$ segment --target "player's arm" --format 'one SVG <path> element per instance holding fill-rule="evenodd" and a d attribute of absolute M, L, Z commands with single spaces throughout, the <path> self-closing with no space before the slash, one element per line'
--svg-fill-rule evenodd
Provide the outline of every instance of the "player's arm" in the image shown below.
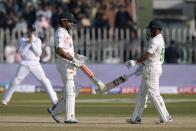
<path fill-rule="evenodd" d="M 21 55 L 24 56 L 29 49 L 30 49 L 31 45 L 29 44 L 25 44 L 25 41 L 22 39 L 20 39 L 19 44 L 19 50 Z"/>
<path fill-rule="evenodd" d="M 58 55 L 65 59 L 72 61 L 74 58 L 70 53 L 64 51 L 63 48 L 59 47 L 57 47 L 56 52 Z"/>
<path fill-rule="evenodd" d="M 36 56 L 41 56 L 42 51 L 41 44 L 41 40 L 39 39 L 35 42 L 37 43 L 32 43 L 31 46 L 32 51 L 33 51 Z"/>
<path fill-rule="evenodd" d="M 145 61 L 151 57 L 152 57 L 153 54 L 147 51 L 147 52 L 142 55 L 139 59 L 135 60 L 130 60 L 125 63 L 125 65 L 129 68 L 132 66 L 134 66 L 138 64 L 144 65 L 144 61 Z"/>
<path fill-rule="evenodd" d="M 57 43 L 56 47 L 57 45 L 56 49 L 56 53 L 63 58 L 68 60 L 72 62 L 71 63 L 76 67 L 79 68 L 81 66 L 82 62 L 82 61 L 76 59 L 75 56 L 71 56 L 73 55 L 68 52 L 64 51 L 63 46 L 64 48 L 64 42 L 65 42 L 63 37 L 65 36 L 61 36 L 63 35 L 59 33 L 59 35 L 57 39 Z M 67 43 L 67 47 L 69 44 L 70 43 Z"/>
<path fill-rule="evenodd" d="M 48 62 L 50 60 L 51 56 L 52 56 L 50 47 L 46 46 L 45 50 L 47 55 L 41 60 L 44 62 Z"/>
<path fill-rule="evenodd" d="M 150 58 L 150 56 L 151 58 L 153 54 L 149 53 L 151 52 L 147 52 L 143 55 L 141 56 L 143 57 L 141 57 L 135 61 L 138 62 L 136 63 L 143 64 L 143 62 Z"/>
<path fill-rule="evenodd" d="M 157 48 L 158 44 L 157 44 L 153 41 L 151 41 L 151 44 L 147 50 L 148 51 L 144 53 L 146 54 L 142 55 L 143 56 L 136 60 L 130 60 L 125 63 L 128 68 L 131 68 L 129 67 L 134 66 L 138 64 L 143 64 L 144 66 L 144 61 L 145 61 L 151 57 L 152 57 L 154 53 Z"/>
<path fill-rule="evenodd" d="M 69 53 L 64 51 L 63 48 L 59 47 L 57 47 L 56 52 L 57 54 L 63 58 L 67 59 L 67 60 L 71 61 L 71 62 L 75 67 L 79 68 L 84 62 L 80 60 L 77 59 Z"/>

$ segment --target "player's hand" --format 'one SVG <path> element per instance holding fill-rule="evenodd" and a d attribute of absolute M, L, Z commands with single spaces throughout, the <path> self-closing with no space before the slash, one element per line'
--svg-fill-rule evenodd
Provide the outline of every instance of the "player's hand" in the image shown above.
<path fill-rule="evenodd" d="M 75 54 L 75 57 L 76 59 L 81 61 L 86 64 L 87 62 L 88 64 L 88 58 L 86 56 L 78 54 Z"/>
<path fill-rule="evenodd" d="M 137 64 L 136 60 L 130 60 L 125 63 L 125 64 L 128 69 L 131 67 L 138 65 Z"/>
<path fill-rule="evenodd" d="M 73 58 L 72 63 L 76 68 L 79 68 L 83 63 L 83 61 L 81 61 L 75 58 Z"/>

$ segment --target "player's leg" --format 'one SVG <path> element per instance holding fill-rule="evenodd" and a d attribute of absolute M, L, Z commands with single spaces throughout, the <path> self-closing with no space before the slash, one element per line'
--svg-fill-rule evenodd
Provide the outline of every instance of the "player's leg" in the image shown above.
<path fill-rule="evenodd" d="M 168 112 L 166 108 L 165 104 L 161 95 L 160 96 L 159 83 L 159 78 L 162 71 L 161 69 L 156 69 L 158 70 L 151 70 L 150 74 L 149 75 L 150 77 L 148 83 L 149 81 L 148 86 L 148 95 L 150 99 L 154 105 L 158 112 L 160 116 L 160 120 L 162 120 L 159 122 L 165 123 L 169 122 L 171 118 L 171 117 Z"/>
<path fill-rule="evenodd" d="M 14 92 L 16 87 L 18 86 L 16 85 L 19 85 L 22 80 L 28 75 L 29 71 L 28 67 L 23 65 L 20 65 L 17 70 L 16 72 L 16 76 L 15 77 L 9 85 L 3 96 L 2 103 L 2 104 L 6 105 L 10 100 Z"/>
<path fill-rule="evenodd" d="M 75 70 L 73 68 L 69 68 L 68 70 L 67 68 L 67 77 L 66 86 L 64 92 L 65 108 L 65 123 L 75 123 L 79 122 L 75 119 L 75 99 L 76 95 L 75 88 L 74 78 Z"/>
<path fill-rule="evenodd" d="M 144 107 L 146 103 L 147 87 L 146 89 L 145 85 L 146 87 L 144 79 L 142 77 L 142 80 L 140 88 L 138 90 L 136 101 L 136 103 L 135 108 L 130 120 L 127 122 L 134 124 L 141 124 L 141 118 L 144 108 Z"/>
<path fill-rule="evenodd" d="M 58 123 L 60 122 L 58 119 L 58 115 L 62 113 L 65 109 L 65 105 L 64 94 L 63 94 L 56 104 L 54 104 L 48 108 L 48 112 L 49 112 L 54 120 Z M 57 62 L 56 65 L 57 71 L 58 71 L 60 75 L 64 86 L 66 85 L 67 74 L 66 69 L 68 65 L 64 62 L 59 60 L 58 58 L 56 61 Z"/>
<path fill-rule="evenodd" d="M 45 88 L 47 93 L 48 93 L 48 95 L 52 103 L 55 104 L 57 103 L 58 99 L 57 95 L 55 91 L 52 86 L 51 82 L 49 80 L 46 76 L 44 72 L 42 67 L 41 67 L 40 63 L 39 63 L 35 65 L 30 67 L 30 70 L 36 78 L 40 81 L 41 81 Z"/>
<path fill-rule="evenodd" d="M 65 102 L 62 96 L 55 105 L 54 103 L 50 108 L 49 106 L 48 111 L 54 120 L 58 123 L 60 123 L 59 118 L 58 120 L 58 115 L 62 113 L 64 110 L 65 104 Z"/>
<path fill-rule="evenodd" d="M 64 120 L 68 120 L 68 116 L 74 116 L 75 119 L 75 116 L 75 99 L 74 94 L 70 92 L 67 88 L 71 88 L 73 87 L 74 83 L 72 83 L 73 79 L 73 73 L 72 71 L 70 72 L 67 71 L 68 66 L 70 66 L 70 64 L 69 63 L 65 63 L 64 61 L 57 59 L 56 67 L 61 77 L 62 81 L 64 85 L 64 92 L 62 96 L 62 99 L 58 99 L 60 100 L 56 103 L 58 104 L 53 104 L 49 109 L 54 120 L 56 121 L 57 115 L 65 111 L 66 119 Z M 74 119 L 70 120 L 67 122 L 76 122 L 76 120 Z M 70 114 L 74 114 L 74 115 L 68 115 Z M 73 105 L 72 103 L 74 103 L 74 107 Z M 66 74 L 69 73 L 69 75 Z M 69 90 L 73 91 L 71 89 Z M 74 113 L 72 113 L 73 111 Z M 75 71 L 74 72 L 75 74 Z"/>

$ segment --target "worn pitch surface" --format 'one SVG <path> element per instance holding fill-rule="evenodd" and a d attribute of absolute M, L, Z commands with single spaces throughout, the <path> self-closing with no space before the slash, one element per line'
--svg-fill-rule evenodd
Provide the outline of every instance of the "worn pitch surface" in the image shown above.
<path fill-rule="evenodd" d="M 154 130 L 165 131 L 191 131 L 196 130 L 196 117 L 176 117 L 174 118 L 174 122 L 167 124 L 156 124 L 154 123 L 157 118 L 155 117 L 150 117 L 148 116 L 143 118 L 143 124 L 141 124 L 135 125 L 126 123 L 126 121 L 127 117 L 78 117 L 81 123 L 69 125 L 63 123 L 63 122 L 59 124 L 54 122 L 49 116 L 18 116 L 1 116 L 0 123 L 0 130 L 3 131 L 34 131 L 55 131 L 53 130 L 62 131 L 99 131 L 128 131 L 132 130 L 136 131 L 147 130 L 156 131 Z M 63 121 L 62 117 L 59 118 Z"/>

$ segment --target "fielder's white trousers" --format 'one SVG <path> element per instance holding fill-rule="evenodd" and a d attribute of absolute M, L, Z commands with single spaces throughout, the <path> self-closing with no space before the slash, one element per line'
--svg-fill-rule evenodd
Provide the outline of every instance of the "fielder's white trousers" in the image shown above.
<path fill-rule="evenodd" d="M 57 57 L 56 64 L 57 69 L 61 76 L 62 82 L 63 80 L 64 88 L 64 92 L 62 98 L 59 100 L 55 106 L 54 110 L 50 113 L 53 115 L 57 115 L 63 112 L 64 110 L 65 114 L 65 121 L 75 120 L 75 104 L 76 90 L 74 82 L 74 77 L 76 74 L 75 68 L 70 63 L 70 62 L 62 60 L 58 58 Z"/>
<path fill-rule="evenodd" d="M 49 80 L 46 76 L 42 68 L 40 63 L 37 61 L 29 61 L 25 62 L 23 61 L 18 68 L 16 73 L 15 77 L 9 85 L 7 90 L 5 92 L 3 97 L 3 101 L 7 102 L 8 103 L 10 101 L 13 94 L 17 85 L 19 85 L 30 72 L 43 84 L 46 90 L 51 101 L 51 102 L 55 104 L 58 100 L 58 99 L 57 95 L 52 86 L 50 81 Z"/>
<path fill-rule="evenodd" d="M 167 122 L 169 120 L 170 116 L 166 108 L 165 104 L 161 95 L 160 94 L 159 83 L 159 79 L 162 73 L 162 69 L 161 66 L 144 66 L 143 71 L 141 83 L 141 87 L 139 89 L 136 100 L 136 105 L 133 113 L 131 117 L 132 120 L 135 121 L 136 121 L 137 118 L 141 118 L 144 107 L 146 102 L 146 98 L 147 94 L 150 100 L 154 105 L 158 112 L 160 116 L 160 118 L 163 122 Z"/>

